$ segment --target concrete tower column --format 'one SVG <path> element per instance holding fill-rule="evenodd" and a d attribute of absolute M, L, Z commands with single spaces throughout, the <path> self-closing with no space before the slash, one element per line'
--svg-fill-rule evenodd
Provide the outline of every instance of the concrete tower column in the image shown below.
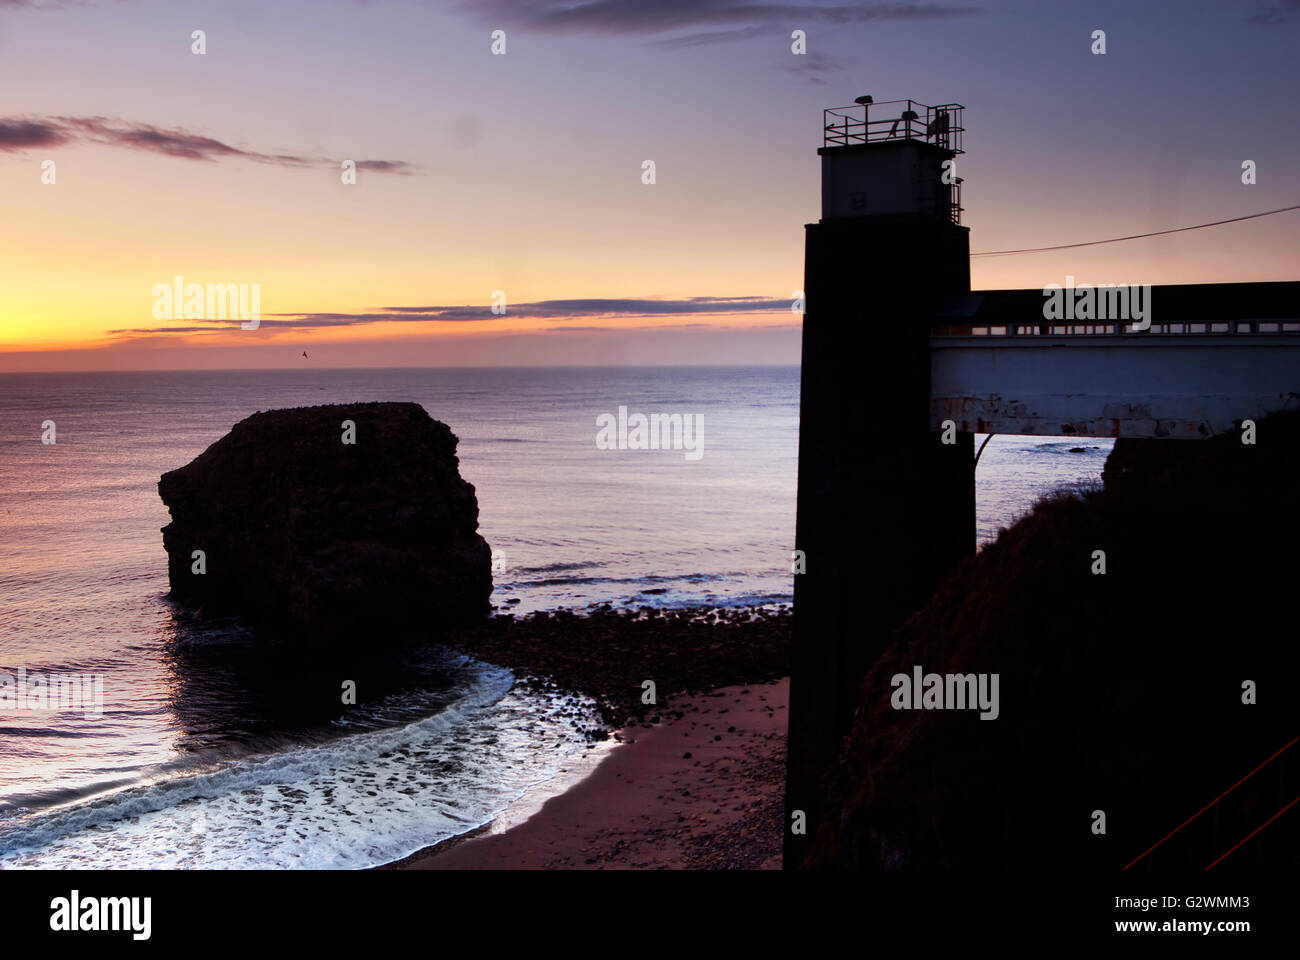
<path fill-rule="evenodd" d="M 806 572 L 795 576 L 793 645 L 785 829 L 785 867 L 796 868 L 805 858 L 822 816 L 825 777 L 833 769 L 856 706 L 863 677 L 890 640 L 892 631 L 930 598 L 939 580 L 975 548 L 973 434 L 957 434 L 957 444 L 944 445 L 930 416 L 928 334 L 936 308 L 949 298 L 969 291 L 969 231 L 957 223 L 949 186 L 941 181 L 943 162 L 957 152 L 920 139 L 873 139 L 865 122 L 863 140 L 823 147 L 823 219 L 806 227 L 805 312 L 803 330 L 796 548 L 806 553 Z M 796 810 L 805 814 L 807 834 L 792 833 Z"/>

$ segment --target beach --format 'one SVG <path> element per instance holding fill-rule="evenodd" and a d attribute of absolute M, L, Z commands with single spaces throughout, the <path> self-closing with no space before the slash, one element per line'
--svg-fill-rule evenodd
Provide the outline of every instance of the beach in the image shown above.
<path fill-rule="evenodd" d="M 728 686 L 707 693 L 684 695 L 665 703 L 659 722 L 644 722 L 618 730 L 619 742 L 587 777 L 549 801 L 524 822 L 503 828 L 496 823 L 419 852 L 389 867 L 396 869 L 779 869 L 789 681 L 783 678 L 774 682 Z"/>
<path fill-rule="evenodd" d="M 528 820 L 546 801 L 574 790 L 595 767 L 635 764 L 689 701 L 724 688 L 767 683 L 788 676 L 799 368 L 771 369 L 371 370 L 23 375 L 0 377 L 0 408 L 10 412 L 0 470 L 0 564 L 9 574 L 0 661 L 13 675 L 102 678 L 102 719 L 78 711 L 0 718 L 0 862 L 7 867 L 368 869 L 436 845 L 444 857 L 467 831 L 502 833 Z M 264 645 L 238 620 L 202 616 L 168 599 L 169 569 L 159 532 L 171 516 L 158 491 L 159 477 L 190 462 L 255 410 L 298 408 L 323 401 L 413 400 L 454 429 L 462 474 L 476 488 L 482 533 L 492 550 L 493 615 L 474 628 L 390 648 L 365 632 L 366 657 L 329 656 L 312 646 Z M 1078 439 L 1012 438 L 993 442 L 980 460 L 979 536 L 985 540 L 1043 490 L 1097 476 L 1109 447 L 1072 453 Z M 591 397 L 651 397 L 664 390 L 704 415 L 710 450 L 699 462 L 597 450 Z M 736 770 L 708 773 L 683 747 L 674 804 L 698 840 L 693 818 L 719 808 L 731 818 L 732 796 L 761 794 Z M 763 860 L 737 822 L 725 818 L 711 836 L 735 835 L 729 859 L 678 850 L 689 862 L 756 865 Z M 19 427 L 41 408 L 59 420 L 58 446 L 26 443 Z M 713 784 L 690 784 L 689 776 L 721 782 L 720 797 L 683 806 Z M 357 704 L 339 704 L 339 676 L 357 682 Z M 623 795 L 625 778 L 612 777 L 610 793 Z"/>

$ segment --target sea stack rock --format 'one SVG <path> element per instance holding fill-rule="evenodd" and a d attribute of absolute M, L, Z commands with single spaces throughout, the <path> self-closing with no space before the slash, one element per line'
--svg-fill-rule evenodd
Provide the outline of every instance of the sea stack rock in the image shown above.
<path fill-rule="evenodd" d="M 457 437 L 416 403 L 388 402 L 321 406 L 260 412 L 241 421 L 190 464 L 162 475 L 158 490 L 173 519 L 162 529 L 173 599 L 210 615 L 237 615 L 260 633 L 313 643 L 371 644 L 425 636 L 487 616 L 492 585 L 490 548 L 479 532 L 475 488 L 458 474 Z"/>

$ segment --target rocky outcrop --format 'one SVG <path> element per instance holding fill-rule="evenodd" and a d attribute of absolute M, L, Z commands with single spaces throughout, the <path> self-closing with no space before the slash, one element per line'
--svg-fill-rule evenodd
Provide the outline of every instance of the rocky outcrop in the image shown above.
<path fill-rule="evenodd" d="M 246 418 L 189 464 L 162 475 L 158 490 L 173 519 L 162 530 L 173 600 L 200 608 L 205 615 L 237 615 L 261 633 L 315 643 L 371 644 L 428 635 L 487 616 L 491 591 L 490 548 L 477 532 L 478 508 L 474 488 L 458 474 L 457 436 L 414 403 L 365 403 L 266 411 Z"/>
<path fill-rule="evenodd" d="M 1062 494 L 1046 500 L 943 582 L 931 601 L 904 624 L 864 682 L 860 706 L 836 769 L 827 772 L 827 803 L 813 825 L 815 840 L 805 867 L 877 870 L 995 870 L 1117 872 L 1296 736 L 1294 604 L 1300 511 L 1294 485 L 1300 473 L 1300 413 L 1261 419 L 1256 444 L 1243 444 L 1237 432 L 1205 440 L 1120 441 L 1106 467 L 1104 489 Z M 1296 793 L 1295 765 L 1271 764 L 1149 855 L 1155 869 L 1200 870 L 1262 824 Z M 996 720 L 969 709 L 895 709 L 893 679 L 920 666 L 926 674 L 998 674 L 1000 705 Z M 1293 863 L 1300 841 L 1300 820 L 1280 817 L 1215 871 Z M 1097 572 L 1097 551 L 1105 552 L 1105 573 Z"/>

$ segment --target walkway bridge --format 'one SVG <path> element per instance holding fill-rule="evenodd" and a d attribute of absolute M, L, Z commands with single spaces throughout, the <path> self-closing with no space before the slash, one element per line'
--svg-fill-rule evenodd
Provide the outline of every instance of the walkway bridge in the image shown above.
<path fill-rule="evenodd" d="M 1238 428 L 1241 422 L 1300 405 L 1300 282 L 1157 285 L 1149 289 L 1150 329 L 1136 330 L 1134 324 L 1100 320 L 1043 320 L 1045 293 L 1038 290 L 977 291 L 955 297 L 938 314 L 930 336 L 930 413 L 936 429 L 951 419 L 959 432 L 1107 437 L 1200 438 Z"/>

